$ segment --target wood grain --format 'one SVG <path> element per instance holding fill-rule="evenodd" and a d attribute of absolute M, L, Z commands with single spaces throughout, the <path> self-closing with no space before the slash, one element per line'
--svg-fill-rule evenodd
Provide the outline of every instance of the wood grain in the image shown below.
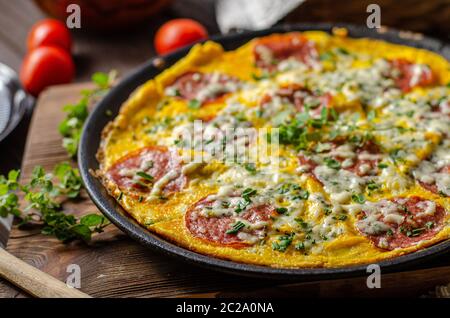
<path fill-rule="evenodd" d="M 450 279 L 450 255 L 438 258 L 419 267 L 415 267 L 406 272 L 382 275 L 382 288 L 378 290 L 368 289 L 366 285 L 366 277 L 305 283 L 285 282 L 238 277 L 193 266 L 143 247 L 129 238 L 111 224 L 104 233 L 97 235 L 89 246 L 81 242 L 65 245 L 53 238 L 42 235 L 36 230 L 20 230 L 14 227 L 7 248 L 9 252 L 37 268 L 62 281 L 67 279 L 67 265 L 78 264 L 81 268 L 81 291 L 95 297 L 201 297 L 320 296 L 417 296 L 425 294 L 439 284 L 447 284 Z M 90 84 L 75 84 L 50 88 L 41 95 L 33 117 L 28 137 L 22 169 L 24 180 L 28 179 L 34 166 L 41 165 L 49 171 L 55 164 L 68 159 L 61 145 L 61 140 L 56 127 L 64 115 L 61 109 L 63 104 L 77 102 L 81 89 L 88 88 Z M 80 201 L 65 205 L 65 211 L 78 215 L 98 211 L 84 192 Z M 7 283 L 0 283 L 0 297 L 26 297 L 27 295 Z"/>
<path fill-rule="evenodd" d="M 0 249 L 0 276 L 6 279 L 18 287 L 36 297 L 45 298 L 90 298 L 90 296 L 81 292 L 74 288 L 70 288 L 64 283 L 47 274 L 24 262 L 10 254 L 3 249 Z"/>

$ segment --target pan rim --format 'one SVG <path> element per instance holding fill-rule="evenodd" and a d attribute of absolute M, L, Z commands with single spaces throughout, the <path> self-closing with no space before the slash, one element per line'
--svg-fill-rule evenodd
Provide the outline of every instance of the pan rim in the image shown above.
<path fill-rule="evenodd" d="M 108 92 L 91 112 L 84 126 L 80 142 L 78 154 L 78 162 L 81 176 L 85 185 L 88 195 L 101 212 L 114 224 L 133 239 L 148 247 L 193 264 L 228 273 L 247 276 L 280 279 L 295 279 L 303 281 L 350 277 L 366 274 L 367 264 L 351 266 L 328 268 L 324 267 L 314 268 L 282 268 L 242 263 L 201 254 L 179 246 L 152 233 L 132 219 L 114 199 L 107 194 L 105 189 L 100 183 L 89 171 L 98 169 L 98 163 L 95 156 L 100 142 L 100 136 L 104 126 L 102 122 L 107 122 L 116 116 L 120 107 L 132 91 L 144 82 L 164 70 L 157 69 L 154 62 L 156 58 L 164 60 L 168 67 L 187 54 L 192 45 L 167 55 L 153 58 L 133 71 Z M 448 45 L 439 40 L 425 36 L 420 39 L 401 38 L 402 31 L 391 29 L 382 33 L 359 26 L 349 24 L 307 23 L 284 25 L 258 31 L 245 32 L 227 35 L 214 36 L 209 39 L 220 43 L 226 48 L 232 44 L 249 41 L 253 38 L 273 33 L 281 33 L 293 31 L 318 30 L 330 32 L 335 27 L 344 27 L 348 29 L 350 37 L 367 37 L 381 39 L 389 42 L 427 49 L 435 52 L 450 60 L 450 49 Z M 409 254 L 377 262 L 384 272 L 390 272 L 418 264 L 428 259 L 450 251 L 450 239 Z M 108 119 L 105 115 L 107 110 L 114 114 Z M 112 104 L 116 109 L 110 109 Z"/>

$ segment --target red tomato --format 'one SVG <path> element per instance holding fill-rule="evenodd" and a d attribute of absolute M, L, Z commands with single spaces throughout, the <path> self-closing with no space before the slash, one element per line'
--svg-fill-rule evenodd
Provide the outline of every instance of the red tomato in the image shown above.
<path fill-rule="evenodd" d="M 70 53 L 72 42 L 71 36 L 69 31 L 63 23 L 57 20 L 53 19 L 44 19 L 34 25 L 28 35 L 27 42 L 27 46 L 29 51 L 38 47 L 43 46 L 55 46 L 60 47 Z"/>
<path fill-rule="evenodd" d="M 74 76 L 75 68 L 73 61 L 69 53 L 58 47 L 39 47 L 33 50 L 26 55 L 21 68 L 20 75 L 21 82 L 27 91 L 36 97 L 45 88 L 52 85 L 67 83 L 71 82 Z"/>
<path fill-rule="evenodd" d="M 155 48 L 158 54 L 162 54 L 167 53 L 200 40 L 207 38 L 208 34 L 206 29 L 199 23 L 190 19 L 174 19 L 163 24 L 158 30 L 155 36 L 154 43 Z"/>

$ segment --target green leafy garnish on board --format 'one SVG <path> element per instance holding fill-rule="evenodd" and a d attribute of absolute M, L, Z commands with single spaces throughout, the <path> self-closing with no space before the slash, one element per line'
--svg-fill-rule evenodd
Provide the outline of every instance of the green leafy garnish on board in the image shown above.
<path fill-rule="evenodd" d="M 112 71 L 109 74 L 98 72 L 92 75 L 92 80 L 96 85 L 96 87 L 92 89 L 81 91 L 82 97 L 78 103 L 74 104 L 68 104 L 63 107 L 63 111 L 67 113 L 65 118 L 59 125 L 59 131 L 63 138 L 63 146 L 71 157 L 75 157 L 77 153 L 82 130 L 84 123 L 89 113 L 88 106 L 97 99 L 106 93 L 111 86 L 116 76 L 116 71 Z"/>
<path fill-rule="evenodd" d="M 76 216 L 64 213 L 62 208 L 65 200 L 79 198 L 82 187 L 82 183 L 77 169 L 73 168 L 67 163 L 62 163 L 57 165 L 52 173 L 46 173 L 42 167 L 38 166 L 34 168 L 31 176 L 31 180 L 27 183 L 19 183 L 18 179 L 21 171 L 13 170 L 9 172 L 7 177 L 0 175 L 0 216 L 14 215 L 21 220 L 20 225 L 36 225 L 41 227 L 41 232 L 47 235 L 51 235 L 64 242 L 68 242 L 78 239 L 88 242 L 91 238 L 92 234 L 101 232 L 110 223 L 104 216 L 96 214 L 88 214 L 78 219 Z M 24 208 L 21 207 L 18 197 L 20 191 L 24 196 Z"/>

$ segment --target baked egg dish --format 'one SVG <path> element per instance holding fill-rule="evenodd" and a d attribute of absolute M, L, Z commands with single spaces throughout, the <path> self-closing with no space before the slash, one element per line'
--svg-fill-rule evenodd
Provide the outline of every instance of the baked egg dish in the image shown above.
<path fill-rule="evenodd" d="M 225 51 L 220 44 L 210 41 L 195 45 L 186 56 L 135 90 L 121 108 L 119 114 L 104 129 L 97 157 L 100 165 L 96 175 L 107 190 L 131 217 L 150 231 L 182 247 L 202 254 L 243 263 L 290 268 L 339 267 L 373 263 L 420 250 L 449 238 L 450 234 L 450 64 L 445 58 L 433 52 L 372 39 L 346 37 L 345 32 L 333 35 L 319 30 L 276 34 L 254 39 L 233 51 Z"/>

